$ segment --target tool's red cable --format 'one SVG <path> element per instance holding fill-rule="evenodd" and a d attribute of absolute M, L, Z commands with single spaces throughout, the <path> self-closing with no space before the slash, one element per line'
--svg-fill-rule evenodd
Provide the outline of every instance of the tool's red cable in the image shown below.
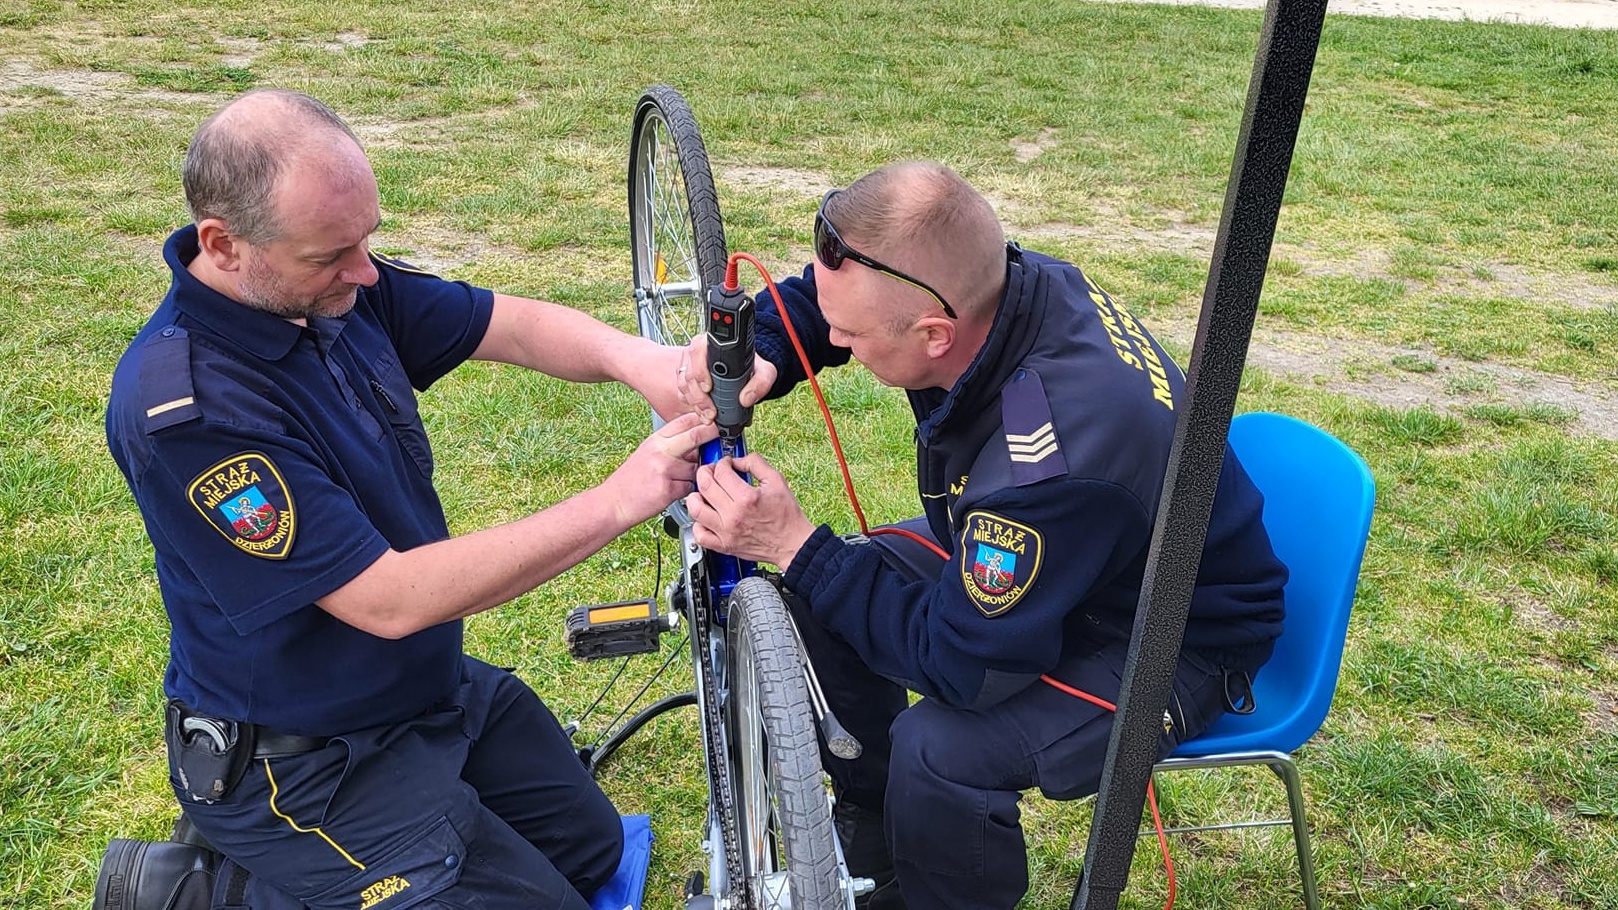
<path fill-rule="evenodd" d="M 867 530 L 866 519 L 859 504 L 847 463 L 828 407 L 805 350 L 794 328 L 778 289 L 762 263 L 748 254 L 739 252 L 731 254 L 727 267 L 727 283 L 731 280 L 737 259 L 751 263 L 761 276 L 774 300 L 790 340 L 801 363 L 823 416 L 843 479 L 845 488 L 862 532 Z"/>
<path fill-rule="evenodd" d="M 1173 864 L 1169 853 L 1166 835 L 1155 796 L 1153 781 L 1149 777 L 1146 793 L 1162 855 L 1167 876 L 1168 894 L 1165 910 L 1172 910 L 1176 898 L 1177 886 Z M 1096 705 L 1106 710 L 1116 713 L 1116 706 L 1112 703 L 1062 682 L 1047 674 L 1042 674 L 1040 679 L 1049 685 L 1069 695 Z"/>
<path fill-rule="evenodd" d="M 758 271 L 771 295 L 822 414 L 844 483 L 846 493 L 857 518 L 862 534 L 869 536 L 883 533 L 896 534 L 917 541 L 947 561 L 951 556 L 934 541 L 906 529 L 889 527 L 869 529 L 855 489 L 832 417 L 807 354 L 796 331 L 780 293 L 765 267 L 751 255 L 738 252 L 731 255 L 728 261 L 725 280 L 727 289 L 737 287 L 737 260 L 746 261 Z M 1177 892 L 1176 878 L 1152 782 L 1148 780 L 1147 795 L 1167 874 L 1168 894 L 1165 910 L 1172 910 Z M 1116 706 L 1112 703 L 1066 684 L 1043 673 L 1039 679 L 1058 690 L 1107 710 L 1116 713 Z"/>

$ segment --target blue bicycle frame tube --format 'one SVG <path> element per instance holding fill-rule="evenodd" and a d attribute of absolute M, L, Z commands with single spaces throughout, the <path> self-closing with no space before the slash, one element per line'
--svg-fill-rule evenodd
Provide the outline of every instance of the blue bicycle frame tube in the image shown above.
<path fill-rule="evenodd" d="M 739 581 L 756 573 L 756 563 L 708 550 L 705 555 L 708 579 L 714 594 L 713 601 L 718 620 L 722 625 L 727 617 L 728 598 Z M 699 459 L 702 465 L 711 465 L 728 456 L 739 458 L 747 453 L 744 436 L 739 435 L 733 440 L 714 440 L 704 444 L 699 451 Z M 743 474 L 744 479 L 750 480 L 747 474 Z"/>

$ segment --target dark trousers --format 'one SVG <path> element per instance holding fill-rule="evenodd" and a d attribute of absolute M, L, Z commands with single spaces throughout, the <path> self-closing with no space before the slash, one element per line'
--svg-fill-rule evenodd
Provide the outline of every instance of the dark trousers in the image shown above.
<path fill-rule="evenodd" d="M 212 845 L 252 873 L 248 905 L 256 910 L 304 905 L 317 910 L 356 910 L 397 894 L 413 906 L 588 910 L 585 898 L 614 874 L 622 849 L 622 829 L 616 809 L 589 776 L 559 724 L 535 693 L 512 674 L 467 658 L 460 687 L 448 704 L 407 722 L 364 730 L 333 739 L 324 749 L 288 757 L 253 760 L 241 782 L 225 799 L 209 805 L 192 801 L 176 788 L 187 815 Z"/>
<path fill-rule="evenodd" d="M 982 712 L 955 709 L 925 698 L 911 705 L 904 688 L 871 672 L 835 634 L 799 614 L 800 629 L 831 708 L 865 748 L 859 759 L 845 762 L 822 748 L 822 757 L 840 800 L 883 812 L 886 841 L 907 907 L 985 910 L 1012 908 L 1028 889 L 1027 859 L 1018 805 L 1022 791 L 1037 787 L 1052 799 L 1075 799 L 1097 792 L 1114 714 L 1041 682 Z M 1195 736 L 1224 711 L 1223 670 L 1188 652 L 1177 667 L 1169 710 L 1174 722 L 1161 741 L 1164 756 L 1183 739 Z M 1116 704 L 1128 642 L 1120 641 L 1066 660 L 1049 674 L 1070 686 Z M 891 565 L 918 578 L 937 578 L 939 557 L 911 541 L 892 535 L 873 537 Z M 901 526 L 926 534 L 925 523 L 909 521 Z"/>

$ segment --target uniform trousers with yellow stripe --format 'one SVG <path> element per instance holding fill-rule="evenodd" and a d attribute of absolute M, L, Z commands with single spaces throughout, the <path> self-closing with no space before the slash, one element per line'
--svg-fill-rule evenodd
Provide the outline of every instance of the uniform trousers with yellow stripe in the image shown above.
<path fill-rule="evenodd" d="M 233 792 L 211 805 L 192 801 L 176 786 L 176 792 L 193 824 L 220 851 L 250 872 L 246 905 L 258 910 L 305 906 L 318 910 L 404 910 L 411 907 L 546 908 L 587 909 L 586 897 L 614 874 L 622 849 L 622 828 L 615 808 L 587 772 L 555 717 L 532 690 L 510 673 L 466 657 L 459 688 L 445 704 L 406 722 L 370 728 L 334 738 L 322 749 L 290 756 L 254 760 Z"/>

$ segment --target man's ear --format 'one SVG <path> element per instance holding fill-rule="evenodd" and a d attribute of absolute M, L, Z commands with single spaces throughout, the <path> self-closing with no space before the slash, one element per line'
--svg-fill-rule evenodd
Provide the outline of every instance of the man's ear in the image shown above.
<path fill-rule="evenodd" d="M 923 332 L 927 355 L 933 359 L 939 359 L 948 355 L 955 345 L 957 337 L 957 321 L 941 316 L 928 316 L 918 321 L 917 325 Z"/>
<path fill-rule="evenodd" d="M 198 240 L 200 255 L 207 257 L 209 263 L 216 271 L 229 272 L 238 270 L 245 255 L 245 243 L 239 236 L 232 233 L 221 219 L 209 218 L 197 223 Z"/>

